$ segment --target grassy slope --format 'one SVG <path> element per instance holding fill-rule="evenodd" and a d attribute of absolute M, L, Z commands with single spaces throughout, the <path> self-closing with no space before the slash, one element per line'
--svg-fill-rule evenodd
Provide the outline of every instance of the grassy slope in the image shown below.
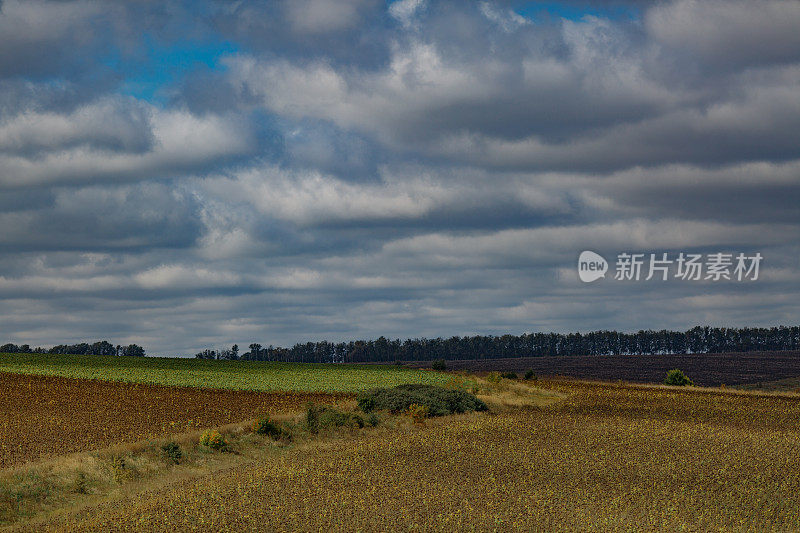
<path fill-rule="evenodd" d="M 303 421 L 303 414 L 283 414 L 271 417 L 291 433 L 291 440 L 283 439 L 277 441 L 252 433 L 252 420 L 219 427 L 229 444 L 231 453 L 213 452 L 197 444 L 201 432 L 195 431 L 115 445 L 108 448 L 49 458 L 8 469 L 0 469 L 0 532 L 4 525 L 18 525 L 28 530 L 40 531 L 43 523 L 106 503 L 130 499 L 143 492 L 164 489 L 171 484 L 191 479 L 198 479 L 240 466 L 273 462 L 290 449 L 314 449 L 356 434 L 378 432 L 383 435 L 414 424 L 408 416 L 378 413 L 378 427 L 357 428 L 353 426 L 338 428 L 324 425 L 317 434 L 309 432 Z M 481 395 L 497 414 L 525 407 L 543 407 L 563 399 L 562 395 L 517 383 L 490 383 L 476 379 L 472 383 L 481 387 Z M 166 459 L 161 446 L 170 440 L 180 445 L 182 455 L 178 465 Z M 268 394 L 176 388 L 167 390 L 215 393 L 242 396 Z M 353 400 L 337 402 L 337 409 L 349 412 L 356 408 Z M 446 417 L 428 420 L 427 424 L 436 425 L 447 424 Z M 122 457 L 125 465 L 122 469 L 113 467 L 117 457 Z M 289 393 L 280 396 L 290 397 L 320 393 Z M 55 380 L 60 378 L 35 377 L 34 380 Z M 118 387 L 122 385 L 108 382 L 93 382 Z M 138 389 L 142 385 L 129 385 Z M 19 388 L 27 388 L 23 382 Z"/>
<path fill-rule="evenodd" d="M 353 530 L 427 529 L 432 530 L 593 530 L 701 531 L 722 530 L 795 530 L 800 522 L 800 435 L 797 424 L 800 402 L 797 398 L 630 387 L 623 386 L 557 383 L 548 384 L 571 396 L 549 408 L 518 410 L 494 416 L 463 416 L 450 423 L 361 434 L 306 449 L 288 450 L 278 457 L 132 498 L 123 505 L 111 503 L 90 510 L 76 519 L 51 524 L 52 529 L 76 531 L 132 526 L 145 530 L 181 531 L 199 526 L 216 530 Z"/>
<path fill-rule="evenodd" d="M 346 365 L 200 360 L 196 359 L 45 355 L 39 354 L 0 354 L 0 372 L 6 372 L 170 385 L 262 391 L 352 392 L 373 387 L 388 387 L 403 383 L 443 384 L 452 378 L 446 374 L 380 365 Z"/>

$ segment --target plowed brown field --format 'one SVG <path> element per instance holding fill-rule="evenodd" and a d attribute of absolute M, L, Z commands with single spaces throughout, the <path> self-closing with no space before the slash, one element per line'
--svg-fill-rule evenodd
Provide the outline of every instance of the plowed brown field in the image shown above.
<path fill-rule="evenodd" d="M 662 383 L 668 370 L 678 368 L 685 372 L 697 385 L 706 386 L 758 384 L 790 378 L 800 378 L 800 351 L 784 351 L 780 352 L 736 352 L 709 354 L 641 355 L 590 356 L 553 356 L 447 361 L 448 369 L 475 372 L 487 371 L 514 372 L 522 373 L 530 369 L 540 376 L 561 376 L 573 378 L 600 380 L 621 380 L 644 383 Z M 414 361 L 404 365 L 411 368 L 430 368 L 430 361 Z"/>
<path fill-rule="evenodd" d="M 185 430 L 226 424 L 254 418 L 257 413 L 280 413 L 299 411 L 307 401 L 331 403 L 351 396 L 346 394 L 316 393 L 272 393 L 173 387 L 0 373 L 0 469 L 40 458 L 88 450 L 125 442 L 132 442 L 180 432 Z"/>

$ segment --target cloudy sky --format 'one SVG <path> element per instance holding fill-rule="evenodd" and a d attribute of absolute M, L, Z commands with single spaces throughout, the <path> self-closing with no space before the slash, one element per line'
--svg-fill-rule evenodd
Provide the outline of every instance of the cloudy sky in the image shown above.
<path fill-rule="evenodd" d="M 151 354 L 178 355 L 237 342 L 288 345 L 299 341 L 617 329 L 798 324 L 800 313 L 800 6 L 798 0 L 712 0 L 516 2 L 313 0 L 155 2 L 4 0 L 0 3 L 0 341 L 38 345 L 104 339 L 117 343 L 138 342 Z M 761 253 L 764 257 L 758 281 L 613 280 L 614 258 L 620 253 Z M 589 285 L 578 281 L 576 262 L 582 250 L 594 250 L 610 260 L 610 275 Z"/>

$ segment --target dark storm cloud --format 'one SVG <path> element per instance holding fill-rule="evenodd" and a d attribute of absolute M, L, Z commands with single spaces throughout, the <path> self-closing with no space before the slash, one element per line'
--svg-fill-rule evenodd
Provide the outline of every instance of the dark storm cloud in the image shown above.
<path fill-rule="evenodd" d="M 99 22 L 102 9 L 99 5 L 86 2 L 51 2 L 10 0 L 3 4 L 0 19 L 0 77 L 23 77 L 33 79 L 55 75 L 70 77 L 85 70 L 80 59 L 80 55 L 93 52 L 103 37 L 92 27 Z"/>
<path fill-rule="evenodd" d="M 668 48 L 669 52 L 679 52 L 683 61 L 700 62 L 705 68 L 720 69 L 733 69 L 750 66 L 763 66 L 776 63 L 792 63 L 800 60 L 800 36 L 796 30 L 800 21 L 800 9 L 795 1 L 789 0 L 758 2 L 739 0 L 707 0 L 702 2 L 684 0 L 657 5 L 648 11 L 645 20 L 646 27 L 656 42 Z"/>
<path fill-rule="evenodd" d="M 201 224 L 199 217 L 200 208 L 191 196 L 163 185 L 155 184 L 111 188 L 101 187 L 74 189 L 64 189 L 52 192 L 48 203 L 29 193 L 10 193 L 10 197 L 16 200 L 14 209 L 0 213 L 0 224 L 6 229 L 0 237 L 0 248 L 4 252 L 68 250 L 79 251 L 141 250 L 162 247 L 190 248 L 200 236 Z M 24 202 L 29 205 L 26 209 L 19 205 Z M 35 201 L 25 202 L 29 197 Z"/>
<path fill-rule="evenodd" d="M 800 3 L 781 0 L 495 2 L 336 0 L 257 2 L 116 2 L 5 0 L 0 7 L 0 341 L 50 344 L 100 338 L 144 344 L 151 353 L 183 354 L 218 345 L 387 336 L 407 337 L 556 330 L 686 328 L 696 324 L 755 325 L 795 324 L 798 315 L 800 128 Z M 612 258 L 617 252 L 756 252 L 766 256 L 762 279 L 751 284 L 665 282 L 580 284 L 573 268 L 578 254 L 588 248 Z"/>

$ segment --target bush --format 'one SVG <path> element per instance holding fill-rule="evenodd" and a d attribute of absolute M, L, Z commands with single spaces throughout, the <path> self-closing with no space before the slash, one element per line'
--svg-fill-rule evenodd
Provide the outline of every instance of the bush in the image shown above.
<path fill-rule="evenodd" d="M 490 383 L 494 383 L 496 384 L 500 382 L 501 376 L 498 372 L 490 372 L 489 373 L 486 378 Z"/>
<path fill-rule="evenodd" d="M 306 407 L 305 426 L 310 433 L 317 433 L 321 430 L 331 428 L 342 427 L 346 426 L 354 428 L 363 428 L 365 425 L 365 421 L 360 415 L 353 413 L 346 413 L 330 407 L 324 406 L 318 406 L 310 402 Z"/>
<path fill-rule="evenodd" d="M 292 436 L 282 427 L 267 417 L 256 419 L 252 428 L 255 433 L 271 437 L 274 440 L 287 439 Z"/>
<path fill-rule="evenodd" d="M 136 473 L 133 469 L 130 468 L 124 456 L 120 455 L 111 455 L 111 465 L 114 481 L 117 483 L 122 483 L 130 480 L 134 478 Z"/>
<path fill-rule="evenodd" d="M 528 369 L 530 370 L 527 370 L 524 376 L 525 380 L 532 380 L 534 381 L 538 379 L 537 376 L 532 369 Z"/>
<path fill-rule="evenodd" d="M 431 368 L 434 370 L 439 371 L 443 371 L 447 370 L 447 366 L 446 362 L 442 359 L 438 359 L 440 360 L 436 360 L 431 363 Z"/>
<path fill-rule="evenodd" d="M 376 427 L 380 422 L 380 420 L 378 416 L 373 412 L 374 413 L 369 413 L 366 420 L 367 425 L 371 426 L 372 427 Z"/>
<path fill-rule="evenodd" d="M 359 394 L 357 398 L 359 408 L 366 412 L 370 412 L 375 409 L 389 411 L 396 414 L 406 412 L 413 403 L 426 407 L 429 416 L 440 416 L 471 411 L 483 411 L 488 410 L 486 404 L 472 394 L 462 390 L 453 390 L 431 385 L 413 384 L 406 384 L 391 388 L 372 389 Z"/>
<path fill-rule="evenodd" d="M 406 409 L 406 414 L 411 417 L 414 423 L 419 424 L 424 424 L 425 419 L 428 415 L 428 409 L 423 405 L 413 403 Z"/>
<path fill-rule="evenodd" d="M 683 386 L 689 385 L 693 385 L 692 380 L 687 377 L 681 370 L 677 369 L 673 369 L 668 372 L 664 382 L 666 385 Z"/>
<path fill-rule="evenodd" d="M 179 445 L 173 441 L 165 444 L 161 448 L 166 458 L 173 462 L 177 464 L 183 458 L 183 454 L 181 449 Z"/>
<path fill-rule="evenodd" d="M 216 430 L 207 430 L 201 435 L 199 443 L 213 450 L 223 450 L 227 449 L 228 444 L 224 437 Z"/>
<path fill-rule="evenodd" d="M 357 401 L 358 407 L 362 412 L 368 413 L 376 409 L 376 405 L 375 398 L 371 395 L 368 394 L 364 395 L 357 395 Z"/>
<path fill-rule="evenodd" d="M 88 482 L 86 474 L 83 472 L 79 472 L 76 478 L 73 483 L 72 492 L 79 494 L 88 494 Z"/>
<path fill-rule="evenodd" d="M 518 375 L 514 372 L 505 372 L 501 374 L 502 379 L 503 378 L 510 379 L 514 379 L 514 380 L 518 379 Z"/>

